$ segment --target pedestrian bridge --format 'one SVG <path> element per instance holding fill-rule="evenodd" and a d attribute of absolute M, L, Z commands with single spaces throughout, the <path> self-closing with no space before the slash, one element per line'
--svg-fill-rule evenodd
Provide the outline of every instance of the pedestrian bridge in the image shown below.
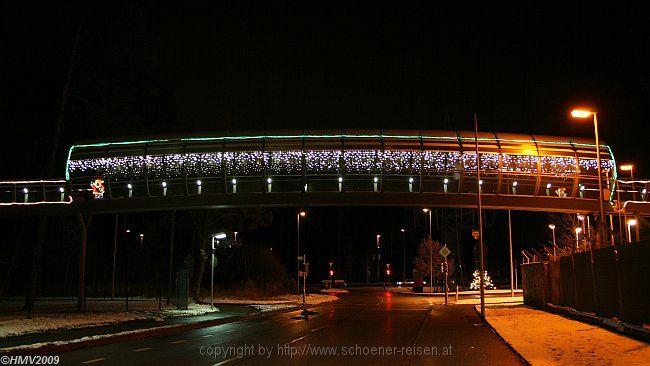
<path fill-rule="evenodd" d="M 559 212 L 589 212 L 598 210 L 598 182 L 596 148 L 593 140 L 583 138 L 480 132 L 475 140 L 474 132 L 394 130 L 316 131 L 318 130 L 254 133 L 227 133 L 212 135 L 159 137 L 150 139 L 86 142 L 72 146 L 69 150 L 64 179 L 47 181 L 0 181 L 0 211 L 3 215 L 22 214 L 67 214 L 79 211 L 93 213 L 179 209 L 264 206 L 367 205 L 474 207 L 476 203 L 476 141 L 480 155 L 481 187 L 485 208 Z M 603 184 L 612 203 L 618 194 L 638 211 L 645 209 L 647 183 L 630 185 L 616 193 L 616 163 L 610 146 L 601 144 Z"/>

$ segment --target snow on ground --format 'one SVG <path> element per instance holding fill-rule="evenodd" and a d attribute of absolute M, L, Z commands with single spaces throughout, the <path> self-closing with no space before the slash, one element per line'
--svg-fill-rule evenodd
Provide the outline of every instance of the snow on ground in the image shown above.
<path fill-rule="evenodd" d="M 251 305 L 249 306 L 260 312 L 265 312 L 291 308 L 296 306 L 293 304 L 261 304 L 259 305 Z"/>
<path fill-rule="evenodd" d="M 215 298 L 215 303 L 220 304 L 231 304 L 254 305 L 288 304 L 298 305 L 302 304 L 302 295 L 292 294 L 285 294 L 287 295 L 282 295 L 258 299 L 246 299 L 230 297 L 221 297 Z M 307 305 L 316 305 L 326 302 L 338 300 L 338 297 L 330 295 L 320 294 L 307 294 L 305 301 Z"/>
<path fill-rule="evenodd" d="M 511 305 L 518 304 L 523 304 L 523 297 L 519 296 L 512 297 L 508 296 L 507 297 L 485 297 L 485 304 L 507 304 Z M 461 299 L 455 302 L 455 304 L 464 305 L 468 304 L 473 305 L 480 304 L 480 298 L 473 298 L 471 299 Z"/>
<path fill-rule="evenodd" d="M 344 289 L 334 288 L 330 288 L 332 289 L 323 289 L 319 291 L 322 293 L 349 293 L 349 291 Z"/>
<path fill-rule="evenodd" d="M 107 325 L 134 320 L 154 320 L 161 321 L 167 318 L 184 317 L 202 315 L 213 312 L 219 312 L 218 308 L 211 309 L 209 305 L 189 303 L 188 310 L 178 310 L 174 307 L 169 307 L 157 310 L 157 301 L 155 301 L 155 308 L 151 307 L 147 310 L 137 310 L 127 312 L 116 310 L 124 305 L 112 302 L 112 312 L 106 303 L 100 307 L 104 310 L 97 312 L 93 312 L 93 307 L 97 301 L 88 302 L 90 306 L 87 315 L 69 312 L 53 313 L 51 308 L 42 313 L 38 312 L 30 319 L 25 319 L 25 312 L 17 313 L 21 316 L 17 318 L 15 313 L 13 317 L 5 316 L 0 322 L 0 338 L 47 331 L 90 327 Z M 58 299 L 53 305 L 55 309 L 60 305 Z M 134 307 L 142 309 L 143 302 Z M 46 305 L 41 305 L 44 311 Z"/>
<path fill-rule="evenodd" d="M 37 310 L 31 319 L 25 319 L 25 312 L 21 309 L 23 300 L 3 300 L 0 305 L 0 338 L 48 331 L 81 328 L 107 325 L 136 320 L 151 320 L 162 321 L 168 318 L 197 316 L 219 311 L 218 308 L 211 309 L 209 305 L 209 299 L 203 304 L 190 303 L 187 310 L 177 310 L 174 305 L 168 307 L 163 305 L 162 310 L 158 310 L 158 300 L 139 298 L 129 300 L 129 312 L 126 313 L 124 300 L 113 300 L 87 299 L 87 315 L 75 313 L 76 301 L 72 299 L 42 299 L 37 302 Z M 250 305 L 258 305 L 253 308 L 259 311 L 271 311 L 302 304 L 302 295 L 283 295 L 257 300 L 234 298 L 215 298 L 215 303 Z M 325 302 L 337 300 L 336 296 L 321 294 L 309 294 L 306 298 L 306 305 L 315 305 Z"/>
<path fill-rule="evenodd" d="M 516 306 L 491 306 L 486 309 L 486 317 L 491 326 L 515 349 L 529 362 L 533 365 L 610 365 L 648 365 L 650 358 L 650 345 L 609 331 L 596 326 L 568 319 L 561 316 L 534 309 L 523 305 Z"/>

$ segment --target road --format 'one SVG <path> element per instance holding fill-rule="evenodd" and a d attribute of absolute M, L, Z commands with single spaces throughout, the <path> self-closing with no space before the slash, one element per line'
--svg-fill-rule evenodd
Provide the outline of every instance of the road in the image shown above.
<path fill-rule="evenodd" d="M 71 365 L 276 365 L 405 365 L 476 364 L 521 365 L 521 361 L 489 327 L 477 326 L 479 318 L 471 305 L 443 305 L 440 299 L 412 296 L 382 291 L 378 289 L 356 289 L 347 294 L 342 294 L 340 301 L 312 309 L 319 314 L 311 316 L 308 322 L 298 317 L 299 311 L 168 335 L 66 352 L 60 355 L 62 364 Z"/>

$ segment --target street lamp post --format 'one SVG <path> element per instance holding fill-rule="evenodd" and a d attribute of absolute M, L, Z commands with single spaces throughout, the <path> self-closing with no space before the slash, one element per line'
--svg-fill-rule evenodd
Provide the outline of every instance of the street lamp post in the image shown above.
<path fill-rule="evenodd" d="M 306 212 L 304 211 L 300 211 L 297 215 L 297 282 L 298 292 L 300 295 L 300 218 L 306 216 Z"/>
<path fill-rule="evenodd" d="M 214 284 L 214 279 L 215 257 L 215 252 L 216 248 L 215 243 L 218 245 L 220 239 L 226 238 L 226 234 L 222 232 L 212 235 L 211 256 L 211 279 L 210 296 L 211 300 L 210 304 L 212 309 L 214 308 L 213 304 L 214 296 L 213 298 Z"/>
<path fill-rule="evenodd" d="M 636 200 L 636 191 L 635 187 L 633 169 L 634 171 L 634 165 L 632 164 L 624 164 L 619 167 L 623 171 L 628 171 L 630 172 L 630 176 L 632 188 L 633 200 Z"/>
<path fill-rule="evenodd" d="M 582 231 L 582 228 L 578 227 L 576 229 L 575 227 L 576 241 L 576 250 L 579 249 L 579 235 Z"/>
<path fill-rule="evenodd" d="M 377 282 L 381 281 L 380 280 L 380 271 L 379 267 L 380 259 L 380 240 L 381 236 L 382 235 L 378 234 L 376 236 L 376 245 L 377 251 L 376 264 L 377 278 Z"/>
<path fill-rule="evenodd" d="M 600 149 L 599 136 L 598 131 L 597 112 L 586 110 L 575 109 L 571 113 L 572 117 L 577 118 L 586 118 L 593 116 L 595 139 L 597 158 L 598 185 L 599 187 L 599 199 L 600 213 L 599 226 L 601 233 L 602 246 L 608 246 L 608 238 L 606 230 L 605 217 L 605 204 L 603 196 L 604 194 L 602 182 L 602 169 Z"/>
<path fill-rule="evenodd" d="M 403 227 L 401 230 L 402 235 L 403 253 L 403 276 L 402 280 L 405 282 L 406 281 L 405 272 L 405 230 Z"/>
<path fill-rule="evenodd" d="M 478 144 L 478 129 L 477 114 L 474 112 L 474 125 L 475 143 L 477 183 L 477 203 L 479 230 L 478 229 L 479 241 L 479 253 L 480 273 L 479 277 L 481 321 L 485 323 L 485 294 L 484 289 L 485 283 L 484 279 L 485 275 L 484 254 L 483 229 L 482 204 L 482 197 L 481 195 L 482 191 L 481 186 L 482 182 L 480 173 L 481 163 Z"/>
<path fill-rule="evenodd" d="M 552 230 L 553 246 L 553 254 L 555 260 L 556 252 L 556 241 L 555 230 L 556 226 L 553 224 L 549 224 L 548 227 Z"/>
<path fill-rule="evenodd" d="M 423 211 L 426 214 L 424 215 L 428 214 L 429 220 L 429 230 L 428 234 L 430 257 L 430 281 L 429 285 L 431 294 L 433 291 L 433 283 L 432 281 L 433 275 L 432 271 L 433 267 L 433 259 L 432 261 L 433 254 L 432 235 L 431 214 L 431 210 L 427 208 L 424 208 Z"/>
<path fill-rule="evenodd" d="M 628 243 L 632 243 L 631 236 L 631 227 L 637 225 L 637 220 L 635 219 L 631 219 L 627 220 L 628 241 Z M 637 236 L 636 240 L 638 241 L 639 238 Z"/>

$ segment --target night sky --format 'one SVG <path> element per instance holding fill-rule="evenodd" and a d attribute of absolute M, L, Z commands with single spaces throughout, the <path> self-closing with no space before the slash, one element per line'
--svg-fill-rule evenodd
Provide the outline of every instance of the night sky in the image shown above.
<path fill-rule="evenodd" d="M 601 6 L 588 1 L 567 1 L 557 4 L 512 1 L 444 4 L 431 1 L 405 2 L 338 2 L 334 1 L 284 2 L 145 2 L 123 1 L 91 2 L 19 2 L 0 4 L 2 47 L 0 89 L 1 152 L 0 179 L 44 178 L 66 73 L 72 60 L 72 77 L 64 115 L 55 176 L 64 176 L 64 152 L 77 140 L 209 131 L 322 128 L 398 128 L 472 130 L 472 112 L 478 112 L 480 129 L 488 131 L 593 137 L 593 125 L 585 120 L 571 120 L 568 113 L 574 105 L 588 105 L 598 110 L 601 138 L 611 145 L 618 161 L 637 164 L 636 176 L 650 177 L 647 143 L 650 121 L 650 7 L 626 1 Z M 520 233 L 521 242 L 543 241 L 539 232 Z M 77 30 L 80 38 L 76 54 L 71 52 Z"/>

